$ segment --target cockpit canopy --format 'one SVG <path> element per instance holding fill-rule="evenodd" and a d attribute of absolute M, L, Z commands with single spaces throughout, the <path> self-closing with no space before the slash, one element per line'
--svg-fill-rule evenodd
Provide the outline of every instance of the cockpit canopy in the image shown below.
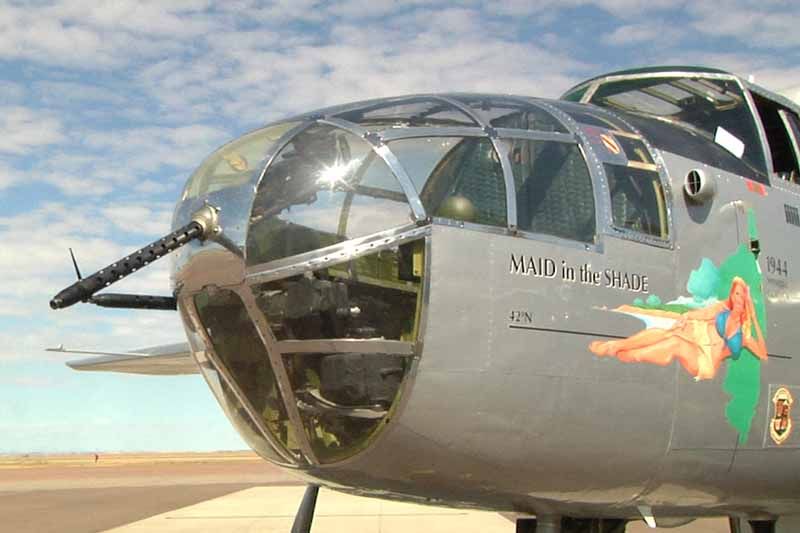
<path fill-rule="evenodd" d="M 788 100 L 729 73 L 717 70 L 694 67 L 661 67 L 616 72 L 586 81 L 567 91 L 562 98 L 571 101 L 589 103 L 630 115 L 632 122 L 660 148 L 706 162 L 715 166 L 764 182 L 772 175 L 787 181 L 800 183 L 799 150 L 800 124 L 796 106 Z M 670 136 L 670 130 L 639 121 L 637 117 L 654 118 L 680 132 Z"/>

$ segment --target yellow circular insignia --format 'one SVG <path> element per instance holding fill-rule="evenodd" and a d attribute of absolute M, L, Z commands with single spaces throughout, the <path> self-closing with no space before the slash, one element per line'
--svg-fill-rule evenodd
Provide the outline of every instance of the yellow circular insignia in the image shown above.
<path fill-rule="evenodd" d="M 236 153 L 231 153 L 223 156 L 224 160 L 227 162 L 229 167 L 233 170 L 237 172 L 243 172 L 248 170 L 249 166 L 247 160 L 243 155 Z"/>
<path fill-rule="evenodd" d="M 791 435 L 792 429 L 791 409 L 794 402 L 791 392 L 786 387 L 780 387 L 773 396 L 772 401 L 774 408 L 774 414 L 770 422 L 770 435 L 775 444 L 780 445 L 784 443 Z"/>

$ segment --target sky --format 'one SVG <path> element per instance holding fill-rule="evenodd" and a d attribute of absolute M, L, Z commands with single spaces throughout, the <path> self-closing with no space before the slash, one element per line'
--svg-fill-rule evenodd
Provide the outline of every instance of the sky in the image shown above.
<path fill-rule="evenodd" d="M 75 279 L 67 249 L 73 247 L 85 275 L 169 232 L 170 214 L 191 171 L 216 147 L 252 129 L 294 113 L 367 98 L 423 92 L 474 91 L 557 97 L 576 82 L 608 71 L 657 64 L 705 65 L 754 76 L 756 82 L 774 90 L 800 88 L 800 2 L 790 1 L 563 0 L 431 1 L 347 0 L 331 4 L 308 0 L 264 2 L 254 0 L 206 1 L 0 1 L 0 412 L 0 453 L 245 449 L 200 376 L 160 377 L 74 372 L 63 364 L 72 357 L 43 351 L 51 346 L 122 351 L 185 340 L 175 312 L 107 310 L 83 304 L 58 312 L 49 310 L 48 299 Z M 114 287 L 119 293 L 170 294 L 168 260 L 163 260 Z"/>

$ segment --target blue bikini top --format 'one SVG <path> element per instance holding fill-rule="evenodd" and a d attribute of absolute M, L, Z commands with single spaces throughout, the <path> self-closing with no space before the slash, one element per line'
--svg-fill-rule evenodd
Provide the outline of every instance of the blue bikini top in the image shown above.
<path fill-rule="evenodd" d="M 725 335 L 727 321 L 730 315 L 730 311 L 726 310 L 722 310 L 716 317 L 716 330 L 725 342 L 731 353 L 733 359 L 738 359 L 743 346 L 743 336 L 741 327 L 739 327 L 735 333 L 730 337 L 728 339 Z"/>

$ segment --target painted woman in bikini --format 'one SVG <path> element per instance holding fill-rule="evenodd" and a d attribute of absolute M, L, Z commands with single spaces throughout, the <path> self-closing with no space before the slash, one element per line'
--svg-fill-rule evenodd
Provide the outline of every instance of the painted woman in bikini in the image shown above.
<path fill-rule="evenodd" d="M 710 379 L 714 377 L 723 360 L 728 357 L 738 359 L 743 349 L 748 349 L 760 359 L 767 360 L 765 340 L 758 322 L 748 286 L 740 277 L 734 277 L 728 299 L 705 308 L 691 311 L 681 315 L 670 329 L 653 328 L 647 329 L 625 339 L 610 341 L 594 341 L 588 348 L 598 356 L 613 356 L 624 362 L 645 362 L 664 366 L 670 364 L 675 358 L 697 380 Z"/>

